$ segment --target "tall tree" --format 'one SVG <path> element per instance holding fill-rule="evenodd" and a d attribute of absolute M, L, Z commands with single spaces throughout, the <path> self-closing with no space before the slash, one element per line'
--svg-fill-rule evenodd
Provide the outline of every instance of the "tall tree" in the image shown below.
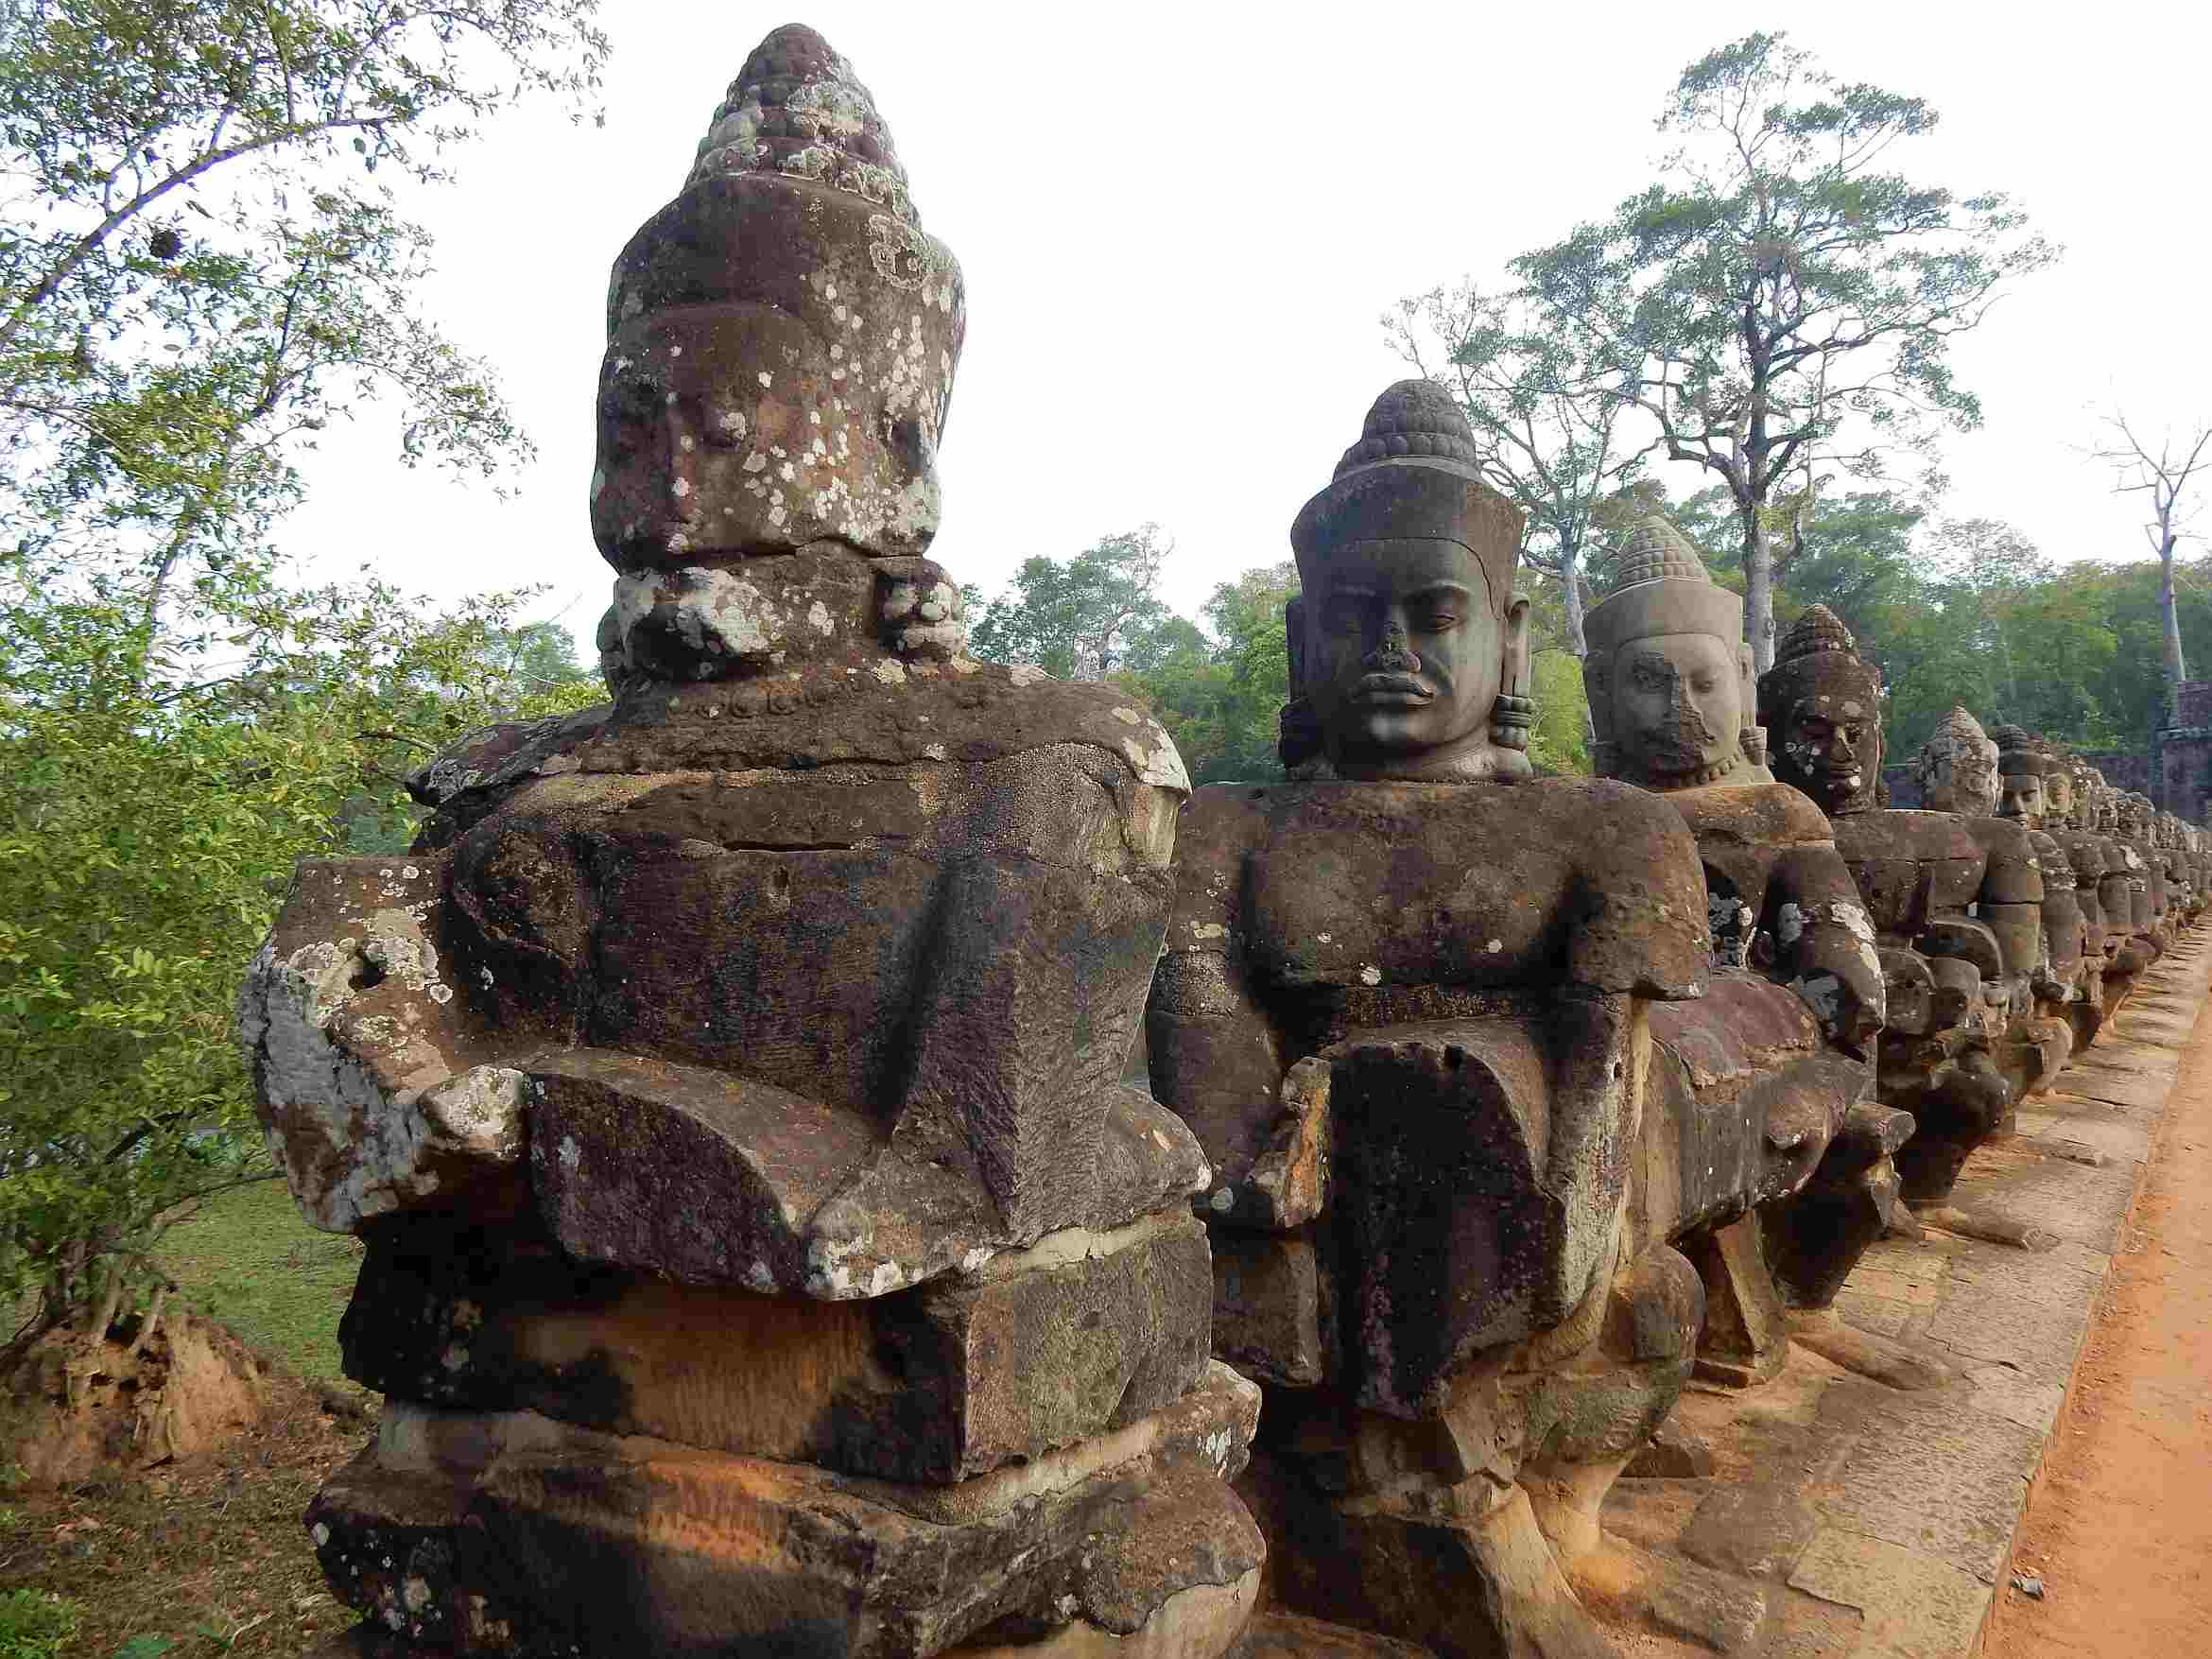
<path fill-rule="evenodd" d="M 0 12 L 0 143 L 18 185 L 0 204 L 0 533 L 52 571 L 98 564 L 131 586 L 144 628 L 153 632 L 181 579 L 258 567 L 270 521 L 298 498 L 297 452 L 371 395 L 397 394 L 402 454 L 487 474 L 528 447 L 483 365 L 459 351 L 422 313 L 412 291 L 427 268 L 429 235 L 402 216 L 389 179 L 443 180 L 452 152 L 480 123 L 528 92 L 577 101 L 593 92 L 606 42 L 590 22 L 597 0 L 19 0 Z"/>
<path fill-rule="evenodd" d="M 140 1269 L 163 1225 L 210 1186 L 268 1172 L 229 1029 L 229 1000 L 274 907 L 269 882 L 296 860 L 398 821 L 397 772 L 545 676 L 554 707 L 593 695 L 560 673 L 561 655 L 496 601 L 444 618 L 378 587 L 292 592 L 281 579 L 269 530 L 302 491 L 295 458 L 328 423 L 395 394 L 406 455 L 489 474 L 528 447 L 485 371 L 441 335 L 413 296 L 430 248 L 385 181 L 436 181 L 476 124 L 528 94 L 588 98 L 605 48 L 587 0 L 14 0 L 0 8 L 0 147 L 16 183 L 0 206 L 0 1304 L 36 1289 L 37 1322 L 74 1316 L 111 1271 Z"/>
<path fill-rule="evenodd" d="M 1120 669 L 1140 668 L 1200 639 L 1193 624 L 1175 615 L 1156 592 L 1164 562 L 1174 550 L 1158 525 L 1149 523 L 1135 529 L 1110 535 L 1064 562 L 1039 554 L 1024 561 L 1007 589 L 984 607 L 972 628 L 971 645 L 977 657 L 1005 663 L 1034 663 L 1062 680 L 1098 681 Z"/>
<path fill-rule="evenodd" d="M 2171 430 L 2161 435 L 2154 453 L 2147 438 L 2138 434 L 2123 410 L 2115 409 L 2105 420 L 2113 438 L 2096 456 L 2113 466 L 2118 477 L 2115 493 L 2143 494 L 2152 517 L 2143 531 L 2161 566 L 2160 599 L 2165 683 L 2165 718 L 2178 718 L 2177 689 L 2187 676 L 2175 596 L 2175 557 L 2193 511 L 2183 504 L 2194 476 L 2212 462 L 2205 450 L 2212 441 L 2212 423 L 2178 438 Z"/>
<path fill-rule="evenodd" d="M 1727 490 L 1737 521 L 1747 590 L 1747 631 L 1762 670 L 1773 658 L 1773 543 L 1790 538 L 1829 469 L 1874 476 L 1895 448 L 1930 441 L 1929 416 L 1965 429 L 1979 423 L 1979 401 L 1952 379 L 1947 344 L 1980 321 L 2005 281 L 2048 265 L 2056 250 L 2023 231 L 2025 216 L 1998 194 L 1961 198 L 1941 187 L 1915 184 L 1881 165 L 1893 143 L 1932 130 L 1938 117 L 1925 101 L 1862 83 L 1840 84 L 1781 34 L 1756 33 L 1710 53 L 1686 68 L 1662 112 L 1660 129 L 1681 137 L 1656 183 L 1556 244 L 1521 256 L 1512 268 L 1546 313 L 1546 329 L 1573 341 L 1578 357 L 1612 371 L 1592 376 L 1593 395 L 1623 400 L 1655 422 L 1668 458 L 1698 465 Z"/>
<path fill-rule="evenodd" d="M 1579 357 L 1573 337 L 1544 326 L 1542 316 L 1522 294 L 1487 294 L 1471 284 L 1405 299 L 1382 322 L 1397 351 L 1417 372 L 1455 390 L 1474 430 L 1478 465 L 1486 480 L 1519 506 L 1528 518 L 1521 552 L 1523 565 L 1559 582 L 1564 619 L 1565 647 L 1578 660 L 1585 654 L 1583 568 L 1605 504 L 1636 479 L 1653 444 L 1632 441 L 1631 403 L 1609 389 L 1606 368 Z"/>

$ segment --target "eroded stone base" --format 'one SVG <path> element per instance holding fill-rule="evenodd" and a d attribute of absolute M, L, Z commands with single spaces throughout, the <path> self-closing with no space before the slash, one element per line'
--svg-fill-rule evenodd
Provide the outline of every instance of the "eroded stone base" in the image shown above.
<path fill-rule="evenodd" d="M 563 1426 L 531 1412 L 484 1414 L 390 1407 L 376 1443 L 325 1483 L 307 1520 L 333 1591 L 387 1630 L 432 1651 L 520 1656 L 651 1652 L 657 1659 L 746 1651 L 838 1659 L 923 1659 L 976 1637 L 1063 1640 L 1070 1651 L 1199 1658 L 1227 1645 L 1263 1555 L 1258 1531 L 1224 1480 L 1241 1467 L 1257 1415 L 1257 1390 L 1217 1366 L 1204 1388 L 1128 1429 L 949 1487 L 897 1484 Z M 1097 1643 L 1065 1633 L 1078 1620 L 1098 1633 Z"/>

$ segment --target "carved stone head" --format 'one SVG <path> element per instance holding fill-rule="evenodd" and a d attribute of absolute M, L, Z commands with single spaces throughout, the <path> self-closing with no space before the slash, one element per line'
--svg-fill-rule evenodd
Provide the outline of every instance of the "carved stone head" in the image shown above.
<path fill-rule="evenodd" d="M 1813 605 L 1797 619 L 1780 642 L 1774 665 L 1758 680 L 1759 714 L 1773 745 L 1770 761 L 1775 776 L 1813 798 L 1831 818 L 1875 809 L 1881 767 L 1881 677 L 1879 668 L 1858 658 L 1852 635 L 1825 606 Z"/>
<path fill-rule="evenodd" d="M 672 680 L 755 672 L 878 631 L 883 619 L 868 560 L 915 560 L 930 546 L 941 516 L 936 458 L 965 326 L 963 280 L 950 251 L 922 231 L 887 129 L 848 63 L 809 28 L 779 27 L 754 51 L 729 90 L 681 193 L 638 231 L 614 264 L 609 291 L 590 516 L 596 546 L 620 574 L 608 631 L 629 666 Z M 957 593 L 929 571 L 941 624 L 957 623 Z M 956 629 L 912 645 L 957 648 Z M 777 565 L 778 558 L 804 554 L 809 566 Z"/>
<path fill-rule="evenodd" d="M 1999 747 L 1968 711 L 1955 706 L 1913 757 L 1913 771 L 1921 786 L 1923 805 L 1927 809 L 1979 818 L 1996 816 L 2000 792 L 1998 771 Z"/>
<path fill-rule="evenodd" d="M 1620 584 L 1585 617 L 1584 681 L 1598 743 L 1597 771 L 1659 791 L 1726 780 L 1771 782 L 1761 766 L 1764 735 L 1752 723 L 1751 656 L 1742 640 L 1742 599 L 1713 582 L 1694 546 L 1664 518 L 1654 515 L 1638 524 L 1621 556 Z"/>
<path fill-rule="evenodd" d="M 2048 809 L 2045 784 L 2055 764 L 2045 749 L 2021 727 L 2010 724 L 1998 727 L 1992 734 L 1999 749 L 2000 797 L 1996 816 L 2020 820 L 2030 828 L 2041 828 Z"/>
<path fill-rule="evenodd" d="M 1512 591 L 1523 516 L 1475 472 L 1472 432 L 1451 396 L 1428 380 L 1394 384 L 1374 402 L 1358 441 L 1339 460 L 1333 482 L 1301 510 L 1290 533 L 1303 588 L 1291 645 L 1293 693 L 1307 706 L 1326 765 L 1339 777 L 1498 779 L 1527 774 L 1527 599 Z"/>

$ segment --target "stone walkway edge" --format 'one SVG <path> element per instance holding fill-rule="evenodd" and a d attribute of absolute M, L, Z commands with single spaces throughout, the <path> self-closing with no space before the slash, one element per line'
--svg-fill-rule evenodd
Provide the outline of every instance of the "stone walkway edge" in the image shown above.
<path fill-rule="evenodd" d="M 1917 1243 L 1889 1239 L 1870 1252 L 1837 1304 L 1846 1322 L 1934 1353 L 1962 1374 L 1960 1382 L 1927 1392 L 1900 1392 L 1857 1377 L 1840 1377 L 1822 1391 L 1810 1439 L 1816 1463 L 1800 1493 L 1808 1535 L 1782 1579 L 1788 1592 L 1757 1640 L 1737 1651 L 1857 1659 L 1965 1659 L 1977 1652 L 2031 1485 L 2058 1426 L 2082 1349 L 2134 1207 L 2192 1028 L 2212 977 L 2212 956 L 2201 933 L 2185 939 L 2151 968 L 2100 1040 L 2067 1065 L 2049 1093 L 2022 1104 L 2015 1138 L 1991 1145 L 1970 1161 L 1954 1202 L 1961 1208 L 1999 1215 L 2057 1236 L 2056 1248 L 2038 1253 L 1934 1232 Z M 1856 1644 L 1842 1626 L 1810 1603 L 1858 1613 Z"/>

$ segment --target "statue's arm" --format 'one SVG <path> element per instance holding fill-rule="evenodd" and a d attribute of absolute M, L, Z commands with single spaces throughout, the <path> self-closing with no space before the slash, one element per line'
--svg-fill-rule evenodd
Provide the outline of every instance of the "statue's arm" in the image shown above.
<path fill-rule="evenodd" d="M 1886 1010 L 1884 976 L 1873 928 L 1849 871 L 1831 842 L 1791 847 L 1779 858 L 1770 889 L 1771 922 L 1787 982 L 1813 1012 L 1829 1043 L 1861 1056 L 1883 1027 Z"/>

